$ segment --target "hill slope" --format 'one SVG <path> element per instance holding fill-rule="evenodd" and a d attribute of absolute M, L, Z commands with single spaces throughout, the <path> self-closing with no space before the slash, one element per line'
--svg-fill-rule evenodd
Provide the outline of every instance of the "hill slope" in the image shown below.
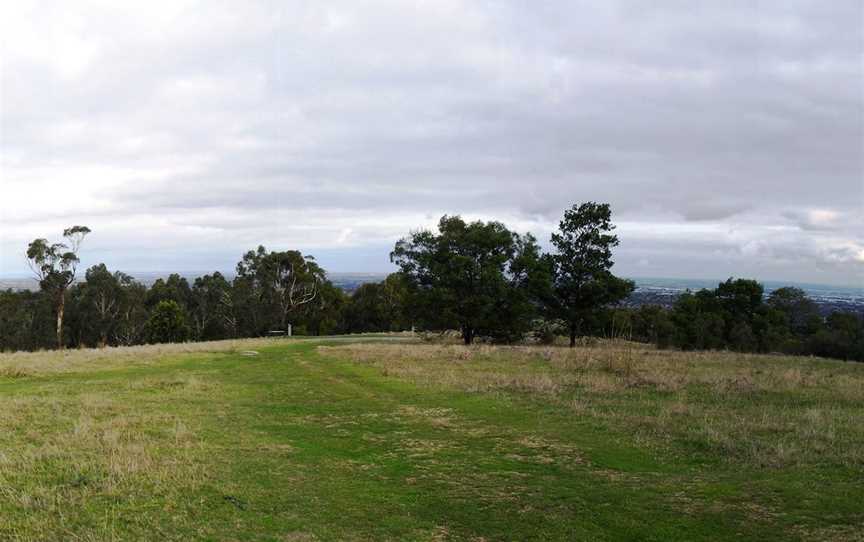
<path fill-rule="evenodd" d="M 0 355 L 0 539 L 301 540 L 578 540 L 857 539 L 864 528 L 864 365 L 781 357 L 661 352 L 625 345 L 576 348 L 511 348 L 355 343 L 348 341 L 250 341 L 82 352 Z"/>

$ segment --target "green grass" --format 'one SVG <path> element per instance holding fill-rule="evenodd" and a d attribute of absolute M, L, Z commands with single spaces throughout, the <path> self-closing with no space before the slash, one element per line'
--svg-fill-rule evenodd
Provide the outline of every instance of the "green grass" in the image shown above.
<path fill-rule="evenodd" d="M 49 354 L 0 359 L 0 540 L 739 540 L 860 540 L 864 527 L 864 401 L 864 365 L 770 357 L 671 353 L 617 347 L 576 349 L 505 349 L 393 344 L 297 343 L 256 342 L 219 345 L 185 353 L 141 350 L 116 355 L 69 353 L 68 371 Z M 261 354 L 249 358 L 239 352 L 254 348 Z"/>

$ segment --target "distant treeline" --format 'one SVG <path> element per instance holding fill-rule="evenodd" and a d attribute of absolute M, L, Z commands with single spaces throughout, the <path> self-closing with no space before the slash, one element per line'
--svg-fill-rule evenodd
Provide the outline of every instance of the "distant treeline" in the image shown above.
<path fill-rule="evenodd" d="M 775 352 L 799 355 L 811 355 L 864 362 L 864 319 L 857 313 L 849 311 L 836 311 L 823 318 L 818 307 L 799 287 L 785 287 L 774 290 L 765 298 L 762 284 L 752 280 L 731 278 L 714 288 L 681 294 L 670 308 L 647 304 L 637 308 L 621 308 L 611 307 L 599 312 L 592 329 L 592 334 L 658 344 L 660 348 L 675 347 L 686 350 L 726 349 L 743 352 L 770 353 Z"/>
<path fill-rule="evenodd" d="M 621 338 L 688 350 L 727 349 L 745 352 L 778 352 L 864 361 L 864 320 L 858 314 L 837 311 L 825 317 L 800 288 L 780 288 L 766 297 L 761 283 L 732 278 L 716 287 L 680 295 L 671 308 L 649 305 L 631 309 L 620 304 L 635 288 L 632 282 L 612 275 L 612 249 L 618 244 L 608 205 L 590 202 L 569 208 L 551 240 L 552 250 L 543 254 L 532 235 L 514 233 L 498 222 L 466 222 L 458 216 L 443 216 L 436 231 L 418 231 L 397 242 L 390 258 L 401 269 L 379 283 L 365 283 L 349 294 L 332 284 L 314 258 L 296 251 L 269 251 L 262 246 L 243 255 L 231 281 L 218 272 L 189 280 L 176 274 L 155 281 L 149 288 L 122 272 L 108 270 L 104 264 L 93 266 L 75 281 L 78 250 L 89 229 L 77 226 L 63 232 L 67 242 L 51 244 L 39 238 L 28 246 L 28 257 L 41 286 L 39 291 L 0 291 L 0 350 L 9 351 L 258 337 L 286 330 L 290 324 L 295 335 L 320 335 L 417 329 L 434 332 L 457 329 L 466 345 L 478 340 L 508 343 L 528 341 L 550 343 L 563 334 L 573 347 L 581 336 Z"/>

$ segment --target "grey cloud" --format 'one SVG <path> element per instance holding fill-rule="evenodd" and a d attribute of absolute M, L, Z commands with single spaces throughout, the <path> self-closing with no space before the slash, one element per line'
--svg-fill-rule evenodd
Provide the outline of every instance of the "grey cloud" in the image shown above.
<path fill-rule="evenodd" d="M 691 221 L 714 221 L 729 218 L 749 208 L 749 205 L 741 203 L 729 203 L 717 202 L 706 200 L 707 201 L 695 202 L 688 206 L 685 204 L 682 215 L 685 219 Z"/>
<path fill-rule="evenodd" d="M 864 237 L 860 220 L 830 226 L 812 221 L 811 211 L 828 209 L 846 217 L 864 214 L 862 7 L 858 1 L 694 2 L 531 2 L 516 0 L 491 4 L 453 1 L 412 4 L 401 2 L 248 2 L 231 6 L 202 3 L 154 5 L 148 14 L 116 5 L 81 9 L 63 2 L 35 10 L 13 25 L 75 35 L 96 48 L 88 64 L 72 77 L 56 67 L 57 53 L 38 56 L 13 32 L 3 56 L 0 131 L 3 190 L 22 190 L 37 177 L 54 190 L 87 191 L 88 179 L 63 179 L 63 172 L 94 165 L 111 166 L 117 173 L 74 205 L 38 206 L 28 212 L 34 223 L 91 220 L 110 229 L 113 216 L 143 216 L 154 221 L 150 235 L 164 235 L 173 225 L 213 227 L 214 217 L 224 217 L 226 228 L 292 241 L 267 227 L 273 215 L 320 213 L 332 218 L 334 232 L 347 228 L 360 217 L 391 218 L 386 231 L 406 231 L 426 216 L 452 212 L 553 226 L 566 206 L 587 199 L 611 202 L 618 220 L 644 225 L 643 232 L 665 222 L 724 224 L 715 236 L 671 241 L 660 234 L 621 247 L 622 267 L 648 259 L 663 269 L 679 269 L 688 258 L 746 266 L 748 256 L 776 274 L 848 282 L 862 277 L 856 251 Z M 732 230 L 765 236 L 761 251 L 735 252 L 749 240 L 725 239 Z M 382 243 L 371 227 L 353 235 L 357 243 Z M 781 243 L 769 228 L 789 226 L 800 231 Z M 20 210 L 9 207 L 6 215 L 20 218 Z M 322 238 L 321 249 L 335 246 Z"/>

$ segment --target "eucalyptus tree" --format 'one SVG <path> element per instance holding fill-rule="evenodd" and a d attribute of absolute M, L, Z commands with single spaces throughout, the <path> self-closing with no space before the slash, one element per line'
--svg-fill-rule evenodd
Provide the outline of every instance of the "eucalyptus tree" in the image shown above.
<path fill-rule="evenodd" d="M 220 272 L 215 273 L 196 278 L 191 289 L 192 299 L 192 306 L 190 311 L 194 328 L 194 337 L 199 340 L 215 340 L 225 338 L 231 334 L 230 327 L 226 322 L 226 298 L 230 299 L 230 284 Z"/>
<path fill-rule="evenodd" d="M 90 267 L 85 274 L 85 283 L 81 285 L 82 291 L 82 312 L 88 316 L 87 325 L 95 331 L 98 346 L 103 347 L 107 345 L 118 322 L 122 306 L 123 295 L 122 284 L 132 279 L 121 272 L 111 273 L 104 263 Z"/>
<path fill-rule="evenodd" d="M 49 300 L 39 292 L 34 292 L 27 290 L 15 291 L 11 290 L 0 291 L 0 351 L 33 350 L 49 347 L 54 341 L 54 330 L 51 320 L 52 308 Z"/>
<path fill-rule="evenodd" d="M 147 322 L 149 317 L 148 309 L 146 303 L 148 288 L 128 275 L 122 274 L 119 276 L 121 293 L 121 301 L 117 324 L 114 329 L 114 339 L 117 344 L 126 345 L 132 345 L 144 342 Z"/>
<path fill-rule="evenodd" d="M 46 239 L 36 239 L 30 243 L 26 253 L 29 265 L 39 283 L 41 289 L 52 299 L 56 317 L 56 342 L 58 350 L 63 348 L 63 322 L 66 299 L 66 292 L 75 279 L 76 269 L 79 262 L 78 252 L 84 239 L 91 231 L 87 226 L 74 226 L 63 230 L 64 242 L 50 244 Z"/>
<path fill-rule="evenodd" d="M 267 260 L 270 266 L 272 285 L 277 303 L 280 329 L 286 330 L 289 316 L 299 307 L 310 304 L 320 296 L 322 283 L 326 280 L 325 272 L 316 263 L 313 256 L 304 256 L 298 251 L 272 252 Z"/>
<path fill-rule="evenodd" d="M 166 343 L 183 342 L 188 339 L 189 329 L 186 320 L 185 312 L 176 301 L 168 299 L 158 302 L 151 312 L 147 324 L 147 334 L 148 342 L 153 343 Z"/>
<path fill-rule="evenodd" d="M 817 304 L 810 299 L 802 289 L 795 287 L 782 287 L 771 292 L 766 303 L 772 308 L 781 312 L 787 321 L 791 331 L 800 335 L 807 335 L 812 334 L 819 330 L 822 321 Z"/>
<path fill-rule="evenodd" d="M 335 286 L 328 280 L 323 280 L 319 286 L 319 294 L 313 302 L 304 305 L 300 312 L 300 321 L 308 334 L 317 336 L 341 333 L 345 331 L 344 312 L 350 301 L 349 297 L 342 289 Z"/>
<path fill-rule="evenodd" d="M 291 316 L 296 314 L 298 310 L 319 298 L 322 285 L 326 279 L 325 271 L 315 262 L 314 256 L 305 255 L 295 250 L 276 252 L 268 252 L 265 247 L 259 246 L 257 250 L 247 252 L 237 266 L 237 275 L 233 284 L 236 290 L 235 307 L 241 311 L 247 321 L 244 327 L 247 334 L 260 335 L 277 326 L 281 329 L 286 329 Z"/>
<path fill-rule="evenodd" d="M 381 282 L 361 284 L 352 294 L 343 311 L 343 318 L 345 330 L 350 333 L 372 331 L 399 331 L 411 328 L 412 317 L 410 305 L 407 300 L 407 284 L 404 276 L 400 273 L 391 273 Z"/>
<path fill-rule="evenodd" d="M 176 273 L 172 273 L 166 280 L 161 278 L 157 279 L 151 286 L 148 291 L 146 300 L 148 308 L 152 310 L 152 308 L 162 301 L 170 300 L 176 302 L 187 315 L 194 302 L 194 298 L 192 290 L 187 279 Z"/>
<path fill-rule="evenodd" d="M 551 295 L 547 297 L 547 308 L 552 316 L 568 323 L 571 348 L 575 346 L 576 338 L 585 323 L 601 308 L 624 299 L 632 292 L 634 285 L 631 281 L 621 279 L 612 274 L 612 249 L 619 244 L 617 236 L 612 233 L 615 228 L 611 220 L 610 205 L 590 202 L 578 205 L 574 205 L 566 211 L 557 231 L 552 234 L 551 241 L 554 251 L 547 256 L 551 273 L 552 285 Z"/>
<path fill-rule="evenodd" d="M 524 286 L 527 259 L 538 254 L 534 238 L 529 235 L 521 236 L 509 230 L 499 222 L 465 222 L 460 216 L 445 216 L 439 220 L 438 233 L 426 230 L 416 232 L 397 242 L 391 255 L 391 260 L 398 265 L 411 293 L 411 301 L 423 316 L 425 325 L 440 329 L 456 326 L 460 329 L 464 343 L 471 344 L 478 335 L 486 335 L 505 341 L 517 339 L 527 328 L 532 316 L 533 308 L 528 290 Z"/>
<path fill-rule="evenodd" d="M 360 285 L 352 294 L 349 302 L 343 313 L 344 325 L 348 333 L 389 331 L 391 322 L 386 311 L 386 305 L 383 282 L 379 283 L 368 283 Z"/>

